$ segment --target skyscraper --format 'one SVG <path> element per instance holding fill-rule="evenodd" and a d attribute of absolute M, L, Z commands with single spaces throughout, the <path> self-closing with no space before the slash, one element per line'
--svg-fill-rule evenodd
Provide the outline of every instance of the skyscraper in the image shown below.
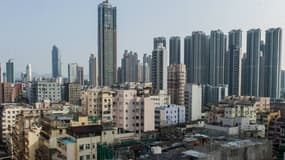
<path fill-rule="evenodd" d="M 105 1 L 99 4 L 98 7 L 98 55 L 99 61 L 98 59 L 99 77 L 99 85 L 102 86 L 110 86 L 117 82 L 117 34 L 116 11 L 116 7 L 114 7 L 107 1 L 109 0 L 105 0 Z"/>
<path fill-rule="evenodd" d="M 13 59 L 9 59 L 7 63 L 6 61 L 6 70 L 7 82 L 12 83 L 14 83 L 14 64 L 12 60 Z"/>
<path fill-rule="evenodd" d="M 280 96 L 283 97 L 284 97 L 285 93 L 285 70 L 281 70 L 281 92 Z"/>
<path fill-rule="evenodd" d="M 280 85 L 281 75 L 281 56 L 282 50 L 281 52 L 282 44 L 282 29 L 280 28 L 271 28 L 266 31 L 265 52 L 265 66 L 264 87 L 264 92 L 265 96 L 273 98 L 280 98 L 280 91 L 281 83 Z"/>
<path fill-rule="evenodd" d="M 153 39 L 154 45 L 153 43 L 154 48 L 153 49 L 157 48 L 161 42 L 163 45 L 163 47 L 167 48 L 166 47 L 166 38 L 164 37 L 156 37 Z"/>
<path fill-rule="evenodd" d="M 52 77 L 55 78 L 60 77 L 62 76 L 61 67 L 61 56 L 59 52 L 59 48 L 58 50 L 57 46 L 54 45 L 52 49 Z"/>
<path fill-rule="evenodd" d="M 165 47 L 164 47 L 162 43 L 161 43 L 153 50 L 152 55 L 152 86 L 154 91 L 165 90 L 167 90 L 167 68 L 168 64 L 167 57 L 167 51 Z"/>
<path fill-rule="evenodd" d="M 208 83 L 208 76 L 209 56 L 209 38 L 205 33 L 200 31 L 192 32 L 192 36 L 189 36 L 185 37 L 184 42 L 184 62 L 186 66 L 187 74 L 187 83 L 204 84 Z"/>
<path fill-rule="evenodd" d="M 78 67 L 77 63 L 70 63 L 72 64 L 68 64 L 68 77 L 69 83 L 74 83 L 78 82 L 78 69 L 77 71 Z"/>
<path fill-rule="evenodd" d="M 260 52 L 261 50 L 260 57 L 259 73 L 259 95 L 260 97 L 264 97 L 265 95 L 264 91 L 266 90 L 264 90 L 265 84 L 265 43 L 262 39 L 260 43 L 260 49 L 261 47 Z"/>
<path fill-rule="evenodd" d="M 80 85 L 84 85 L 84 70 L 83 66 L 77 66 L 77 81 Z"/>
<path fill-rule="evenodd" d="M 216 31 L 211 31 L 210 40 L 210 52 L 209 59 L 210 57 L 209 66 L 209 84 L 212 85 L 216 86 L 217 85 L 224 84 L 225 82 L 225 68 L 224 70 L 225 64 L 226 44 L 227 40 L 225 35 L 224 34 L 221 30 L 214 30 Z"/>
<path fill-rule="evenodd" d="M 243 65 L 243 71 L 242 75 L 244 76 L 242 79 L 242 87 L 243 85 L 242 91 L 242 95 L 249 96 L 259 96 L 259 79 L 260 51 L 261 31 L 260 29 L 252 29 L 248 31 L 247 32 L 247 45 L 246 54 Z"/>
<path fill-rule="evenodd" d="M 121 61 L 121 66 L 122 82 L 137 82 L 138 74 L 138 62 L 139 62 L 137 53 L 131 51 L 125 50 L 124 53 L 123 57 Z"/>
<path fill-rule="evenodd" d="M 186 68 L 185 64 L 170 64 L 168 67 L 168 72 L 167 77 L 168 75 L 167 82 L 167 89 L 168 93 L 171 97 L 171 104 L 184 105 L 185 96 L 186 78 Z"/>
<path fill-rule="evenodd" d="M 141 60 L 138 60 L 137 65 L 137 78 L 136 82 L 143 82 L 143 64 L 139 61 Z"/>
<path fill-rule="evenodd" d="M 98 74 L 97 67 L 96 58 L 94 54 L 91 54 L 89 58 L 89 78 L 90 84 L 92 87 L 96 87 L 98 83 Z"/>
<path fill-rule="evenodd" d="M 171 37 L 169 41 L 169 56 L 170 54 L 169 61 L 169 65 L 174 64 L 180 64 L 181 50 L 181 48 L 180 37 L 176 36 L 172 37 Z"/>
<path fill-rule="evenodd" d="M 32 80 L 32 71 L 31 64 L 27 64 L 26 69 L 26 80 L 27 82 L 31 82 Z"/>
<path fill-rule="evenodd" d="M 152 75 L 151 73 L 152 59 L 151 55 L 144 54 L 143 59 L 143 82 L 151 82 L 151 75 Z"/>
<path fill-rule="evenodd" d="M 242 49 L 241 51 L 242 45 L 242 31 L 240 30 L 233 30 L 229 32 L 229 42 L 228 46 L 229 52 L 229 72 L 228 70 L 229 78 L 229 85 L 228 92 L 229 90 L 229 95 L 240 95 L 241 81 L 241 59 Z"/>
<path fill-rule="evenodd" d="M 2 67 L 0 62 L 0 83 L 2 83 Z"/>

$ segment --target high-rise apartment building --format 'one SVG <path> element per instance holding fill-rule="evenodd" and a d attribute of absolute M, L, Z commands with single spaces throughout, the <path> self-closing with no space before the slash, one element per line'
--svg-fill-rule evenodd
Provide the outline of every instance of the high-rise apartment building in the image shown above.
<path fill-rule="evenodd" d="M 116 7 L 114 7 L 106 0 L 98 5 L 98 57 L 99 81 L 99 85 L 102 86 L 110 86 L 117 82 L 117 32 L 116 11 Z"/>
<path fill-rule="evenodd" d="M 78 69 L 77 71 L 78 67 L 77 63 L 70 63 L 72 64 L 68 64 L 68 79 L 69 83 L 73 83 L 78 82 Z"/>
<path fill-rule="evenodd" d="M 61 65 L 61 55 L 60 55 L 58 47 L 54 45 L 52 49 L 52 77 L 55 78 L 60 77 L 62 76 L 61 67 L 62 63 Z"/>
<path fill-rule="evenodd" d="M 225 34 L 220 30 L 214 30 L 216 31 L 211 31 L 210 40 L 210 46 L 209 59 L 210 57 L 209 64 L 209 84 L 212 85 L 216 85 L 214 86 L 225 83 L 225 61 L 226 49 L 227 39 Z"/>
<path fill-rule="evenodd" d="M 169 65 L 174 64 L 180 64 L 181 50 L 181 42 L 180 37 L 176 36 L 174 36 L 170 38 L 169 43 Z"/>
<path fill-rule="evenodd" d="M 198 84 L 187 84 L 185 88 L 185 105 L 186 121 L 192 121 L 196 120 L 201 119 L 202 113 L 202 86 Z"/>
<path fill-rule="evenodd" d="M 204 32 L 198 31 L 192 33 L 192 36 L 188 36 L 184 38 L 184 62 L 186 66 L 187 74 L 187 83 L 205 84 L 208 83 L 208 76 L 209 56 L 209 38 Z"/>
<path fill-rule="evenodd" d="M 282 29 L 280 28 L 271 28 L 266 31 L 265 52 L 264 57 L 265 55 L 265 66 L 264 87 L 264 93 L 266 97 L 276 98 L 280 98 L 280 94 L 281 82 L 280 84 L 281 78 L 281 59 L 282 49 L 281 51 L 282 45 Z"/>
<path fill-rule="evenodd" d="M 241 81 L 241 59 L 242 49 L 241 51 L 242 45 L 242 31 L 240 30 L 233 30 L 229 32 L 229 42 L 228 46 L 229 52 L 229 68 L 228 72 L 229 76 L 229 85 L 228 87 L 229 95 L 240 95 Z"/>
<path fill-rule="evenodd" d="M 27 64 L 26 69 L 26 80 L 27 82 L 31 82 L 32 80 L 32 69 L 31 64 Z"/>
<path fill-rule="evenodd" d="M 285 94 L 285 70 L 281 70 L 281 95 L 279 96 L 283 97 Z"/>
<path fill-rule="evenodd" d="M 260 58 L 259 73 L 259 95 L 260 97 L 264 97 L 265 95 L 265 89 L 264 91 L 265 83 L 265 43 L 262 39 L 260 43 L 260 49 L 261 47 L 260 51 L 261 51 L 260 56 L 259 60 Z"/>
<path fill-rule="evenodd" d="M 151 82 L 152 72 L 151 74 L 152 59 L 151 55 L 144 54 L 143 59 L 143 82 Z"/>
<path fill-rule="evenodd" d="M 98 84 L 98 76 L 97 65 L 96 58 L 94 54 L 91 54 L 89 58 L 89 78 L 90 84 L 92 87 L 96 87 Z"/>
<path fill-rule="evenodd" d="M 13 59 L 9 59 L 7 63 L 6 61 L 6 70 L 7 82 L 12 83 L 14 83 L 14 64 L 12 60 Z"/>
<path fill-rule="evenodd" d="M 135 82 L 143 82 L 143 65 L 138 59 L 137 68 L 137 81 Z"/>
<path fill-rule="evenodd" d="M 30 86 L 26 89 L 31 93 L 27 93 L 30 94 L 29 102 L 31 103 L 42 102 L 45 100 L 50 100 L 50 102 L 55 103 L 57 103 L 61 101 L 61 85 L 58 83 L 52 81 L 46 80 L 36 80 L 32 82 L 31 86 Z"/>
<path fill-rule="evenodd" d="M 0 62 L 0 83 L 2 83 L 2 66 Z"/>
<path fill-rule="evenodd" d="M 171 97 L 171 104 L 184 105 L 185 95 L 186 77 L 186 66 L 183 64 L 170 64 L 172 65 L 168 66 L 168 72 L 167 77 L 168 75 L 167 82 L 167 89 L 168 93 Z"/>
<path fill-rule="evenodd" d="M 135 52 L 130 51 L 130 52 L 127 50 L 124 51 L 123 57 L 121 61 L 121 74 L 122 82 L 137 82 L 138 74 L 138 66 L 139 62 L 137 53 Z"/>
<path fill-rule="evenodd" d="M 161 42 L 163 46 L 163 47 L 167 48 L 166 45 L 166 38 L 164 37 L 155 37 L 153 40 L 153 44 L 154 48 L 152 49 L 156 49 L 159 45 Z"/>
<path fill-rule="evenodd" d="M 168 64 L 167 57 L 167 51 L 165 47 L 164 47 L 162 43 L 161 43 L 153 50 L 152 55 L 152 86 L 154 91 L 165 90 L 167 89 L 167 68 Z"/>
<path fill-rule="evenodd" d="M 84 70 L 83 66 L 77 66 L 77 81 L 80 85 L 84 85 Z"/>
<path fill-rule="evenodd" d="M 259 96 L 259 82 L 260 52 L 261 30 L 259 29 L 252 29 L 248 31 L 247 32 L 247 43 L 246 56 L 244 60 L 243 66 L 243 71 L 242 76 L 243 75 L 242 81 L 243 85 L 242 91 L 242 95 L 251 96 Z"/>

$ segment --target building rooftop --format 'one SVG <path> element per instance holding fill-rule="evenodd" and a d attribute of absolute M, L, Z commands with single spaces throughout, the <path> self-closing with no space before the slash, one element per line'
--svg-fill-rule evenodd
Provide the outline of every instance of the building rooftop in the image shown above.
<path fill-rule="evenodd" d="M 75 142 L 75 141 L 69 137 L 60 137 L 62 138 L 57 138 L 57 140 L 66 144 L 76 143 Z"/>
<path fill-rule="evenodd" d="M 92 125 L 88 126 L 80 126 L 72 127 L 67 130 L 67 133 L 75 137 L 83 137 L 96 136 L 100 136 L 103 130 L 103 126 L 101 125 Z"/>
<path fill-rule="evenodd" d="M 192 150 L 187 150 L 189 151 L 185 151 L 181 153 L 187 156 L 190 156 L 196 158 L 206 158 L 207 156 L 207 154 L 200 152 Z"/>
<path fill-rule="evenodd" d="M 44 116 L 44 118 L 48 119 L 49 120 L 72 120 L 73 119 L 73 115 L 71 114 L 64 114 L 58 113 L 60 114 L 52 114 Z"/>
<path fill-rule="evenodd" d="M 242 147 L 250 146 L 258 144 L 263 144 L 262 141 L 253 141 L 249 139 L 245 139 L 247 140 L 242 140 L 232 141 L 221 145 L 222 147 L 233 148 L 244 148 Z"/>

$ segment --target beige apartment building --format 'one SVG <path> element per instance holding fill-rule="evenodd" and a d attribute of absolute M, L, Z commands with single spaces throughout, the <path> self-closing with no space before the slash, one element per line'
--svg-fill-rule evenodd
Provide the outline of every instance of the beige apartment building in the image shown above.
<path fill-rule="evenodd" d="M 112 122 L 113 95 L 114 93 L 111 89 L 105 88 L 101 89 L 93 89 L 85 91 L 82 92 L 81 97 L 82 113 L 86 115 L 92 116 L 96 116 L 100 118 L 104 124 L 104 122 Z"/>
<path fill-rule="evenodd" d="M 154 124 L 154 113 L 155 105 L 153 101 L 152 101 L 150 97 L 146 97 L 143 95 L 139 95 L 137 90 L 133 89 L 129 89 L 131 90 L 117 90 L 113 100 L 114 104 L 113 109 L 113 117 L 116 127 L 117 127 L 124 130 L 135 132 L 138 134 L 148 131 L 152 131 L 155 129 Z"/>

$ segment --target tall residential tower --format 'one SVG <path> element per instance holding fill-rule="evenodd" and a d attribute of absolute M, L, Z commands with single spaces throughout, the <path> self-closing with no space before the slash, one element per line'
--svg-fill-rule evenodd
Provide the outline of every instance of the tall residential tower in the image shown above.
<path fill-rule="evenodd" d="M 172 37 L 171 37 L 169 41 L 169 65 L 174 64 L 180 64 L 181 50 L 181 46 L 180 37 L 176 36 Z"/>
<path fill-rule="evenodd" d="M 184 62 L 186 66 L 187 74 L 187 83 L 204 84 L 208 83 L 208 76 L 209 56 L 209 38 L 204 32 L 200 31 L 192 32 L 192 36 L 188 36 L 184 38 Z"/>
<path fill-rule="evenodd" d="M 165 90 L 167 90 L 167 68 L 168 64 L 167 57 L 167 51 L 165 47 L 164 48 L 163 43 L 161 43 L 153 50 L 152 55 L 152 86 L 154 91 Z"/>
<path fill-rule="evenodd" d="M 281 52 L 282 44 L 282 29 L 280 28 L 272 28 L 266 31 L 265 52 L 264 57 L 265 55 L 265 66 L 264 87 L 264 93 L 266 97 L 276 98 L 280 98 L 281 78 L 281 56 L 282 50 Z"/>
<path fill-rule="evenodd" d="M 228 87 L 229 95 L 240 95 L 241 81 L 241 55 L 242 49 L 241 51 L 242 45 L 242 31 L 240 30 L 233 30 L 229 32 L 229 42 L 228 46 L 229 52 L 229 85 Z"/>
<path fill-rule="evenodd" d="M 252 29 L 248 31 L 247 32 L 247 43 L 246 54 L 243 60 L 243 71 L 242 76 L 243 74 L 242 81 L 242 87 L 243 85 L 242 91 L 242 95 L 249 96 L 259 96 L 259 77 L 260 57 L 261 49 L 260 51 L 261 34 L 261 30 L 259 29 Z"/>

